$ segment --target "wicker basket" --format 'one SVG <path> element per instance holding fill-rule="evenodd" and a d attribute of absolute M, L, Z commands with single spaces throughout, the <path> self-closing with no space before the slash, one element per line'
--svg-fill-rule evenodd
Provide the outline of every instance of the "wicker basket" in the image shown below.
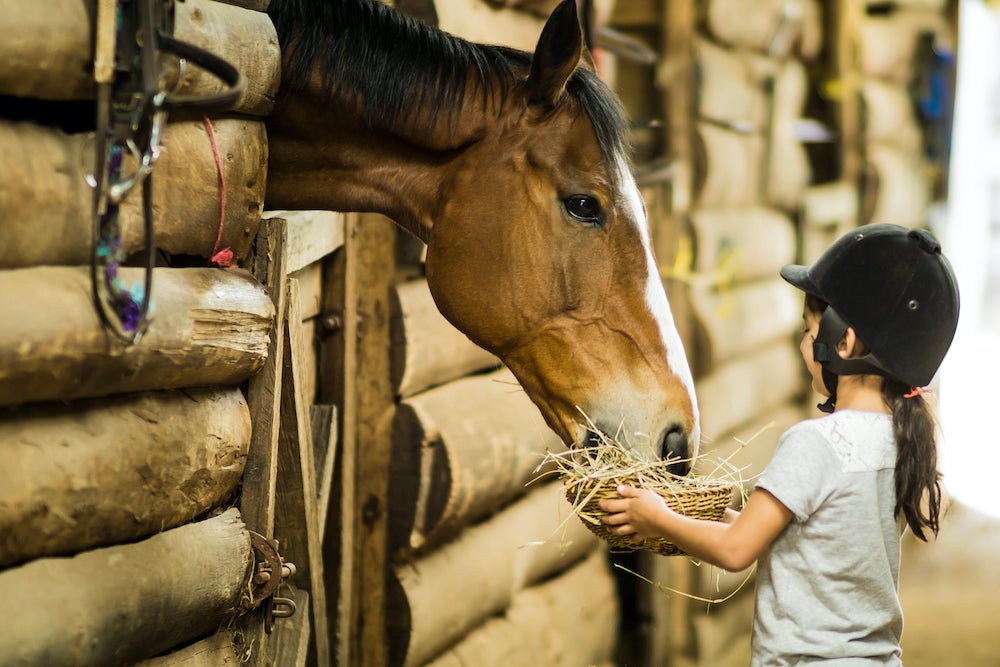
<path fill-rule="evenodd" d="M 600 500 L 611 500 L 619 498 L 617 487 L 621 484 L 650 489 L 662 496 L 670 509 L 689 517 L 716 521 L 721 520 L 732 499 L 736 483 L 730 480 L 699 477 L 672 479 L 669 484 L 640 483 L 635 475 L 624 475 L 620 477 L 588 478 L 577 478 L 567 475 L 564 490 L 567 498 L 586 527 L 616 549 L 630 551 L 645 549 L 664 556 L 684 555 L 682 551 L 672 543 L 662 538 L 648 538 L 637 544 L 632 543 L 629 536 L 623 536 L 610 532 L 607 526 L 598 517 L 607 514 L 597 506 Z"/>

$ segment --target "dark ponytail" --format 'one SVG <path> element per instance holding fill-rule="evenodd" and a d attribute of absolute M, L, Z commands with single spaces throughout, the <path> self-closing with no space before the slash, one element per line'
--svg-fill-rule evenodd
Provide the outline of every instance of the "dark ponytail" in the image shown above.
<path fill-rule="evenodd" d="M 923 529 L 928 529 L 936 536 L 939 529 L 942 495 L 940 484 L 941 476 L 937 469 L 936 424 L 928 404 L 922 395 L 906 397 L 912 391 L 911 387 L 894 378 L 884 377 L 881 391 L 882 400 L 891 409 L 893 434 L 897 445 L 896 467 L 894 472 L 896 501 L 893 515 L 898 518 L 901 513 L 914 534 L 925 542 L 928 538 Z M 828 306 L 826 302 L 807 292 L 805 296 L 805 305 L 807 310 L 820 317 Z M 867 353 L 867 347 L 859 340 L 863 353 Z"/>
<path fill-rule="evenodd" d="M 928 529 L 936 536 L 938 532 L 942 498 L 940 483 L 941 476 L 937 469 L 936 424 L 928 404 L 922 395 L 905 396 L 911 392 L 911 387 L 893 378 L 885 378 L 882 387 L 882 399 L 891 410 L 893 431 L 897 446 L 897 456 L 894 474 L 895 478 L 896 501 L 894 513 L 897 519 L 901 513 L 914 534 L 923 541 L 928 541 L 924 529 Z"/>

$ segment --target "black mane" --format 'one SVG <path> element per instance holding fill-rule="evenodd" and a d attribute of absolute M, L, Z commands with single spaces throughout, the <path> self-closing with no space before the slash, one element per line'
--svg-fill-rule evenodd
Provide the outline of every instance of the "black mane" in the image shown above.
<path fill-rule="evenodd" d="M 424 109 L 432 119 L 441 112 L 451 115 L 461 112 L 469 70 L 476 70 L 484 98 L 495 92 L 503 98 L 530 66 L 531 54 L 513 49 L 472 43 L 413 20 L 375 0 L 271 0 L 268 11 L 276 29 L 283 56 L 288 59 L 287 88 L 293 92 L 305 86 L 314 67 L 319 67 L 323 75 L 326 95 L 340 94 L 363 99 L 366 122 L 392 126 L 404 110 Z M 580 67 L 567 83 L 567 92 L 574 97 L 591 120 L 605 159 L 610 162 L 627 155 L 626 118 L 618 100 L 596 75 Z"/>

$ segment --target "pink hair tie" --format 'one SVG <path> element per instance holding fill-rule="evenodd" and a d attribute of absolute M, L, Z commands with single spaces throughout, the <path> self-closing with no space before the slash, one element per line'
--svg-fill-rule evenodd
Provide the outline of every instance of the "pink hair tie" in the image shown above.
<path fill-rule="evenodd" d="M 912 387 L 910 392 L 904 395 L 904 398 L 911 398 L 925 394 L 932 393 L 931 389 L 924 387 Z"/>

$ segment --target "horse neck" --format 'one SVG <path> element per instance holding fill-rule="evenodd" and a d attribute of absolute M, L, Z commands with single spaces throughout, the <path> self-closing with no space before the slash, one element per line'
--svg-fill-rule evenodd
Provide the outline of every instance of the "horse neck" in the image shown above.
<path fill-rule="evenodd" d="M 499 109 L 489 108 L 479 99 L 469 101 L 455 117 L 444 114 L 430 122 L 424 117 L 404 116 L 392 127 L 369 125 L 357 103 L 335 98 L 327 101 L 316 91 L 304 91 L 287 97 L 278 103 L 267 121 L 269 144 L 267 207 L 271 209 L 316 209 L 382 213 L 426 241 L 440 192 L 456 158 L 486 135 L 498 121 Z"/>
<path fill-rule="evenodd" d="M 266 206 L 273 208 L 315 208 L 383 213 L 421 238 L 427 239 L 431 212 L 451 161 L 486 135 L 502 113 L 498 97 L 486 95 L 478 76 L 472 69 L 465 72 L 465 86 L 459 108 L 439 112 L 433 94 L 423 98 L 419 92 L 431 86 L 412 82 L 438 69 L 433 61 L 409 72 L 384 70 L 383 63 L 396 63 L 396 70 L 407 68 L 399 60 L 400 48 L 384 36 L 412 34 L 415 30 L 399 29 L 409 20 L 375 2 L 362 9 L 370 0 L 344 0 L 337 10 L 344 25 L 330 25 L 325 37 L 336 47 L 346 81 L 326 81 L 322 75 L 323 48 L 312 54 L 314 66 L 305 85 L 279 91 L 277 104 L 267 120 L 270 151 Z M 397 113 L 378 108 L 365 110 L 362 100 L 367 91 L 370 101 L 379 102 L 383 86 L 396 92 L 387 102 L 403 108 Z M 281 81 L 293 81 L 294 73 L 286 61 Z M 380 69 L 379 74 L 370 76 L 369 69 Z"/>

